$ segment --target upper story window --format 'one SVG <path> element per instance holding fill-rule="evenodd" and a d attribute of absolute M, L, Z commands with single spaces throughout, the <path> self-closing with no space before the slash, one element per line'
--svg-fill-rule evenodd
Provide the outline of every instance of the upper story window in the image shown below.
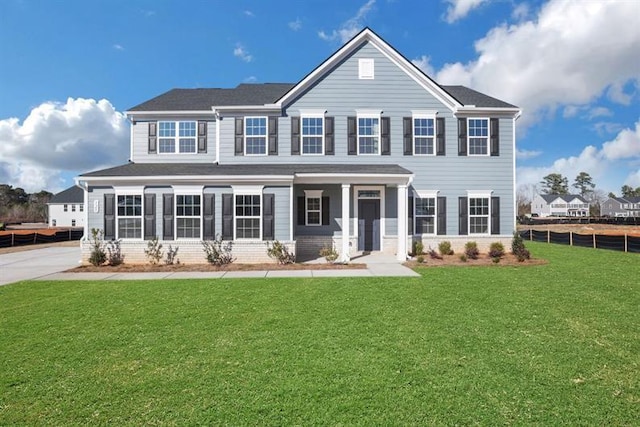
<path fill-rule="evenodd" d="M 196 153 L 196 121 L 182 121 L 178 122 L 170 121 L 158 121 L 159 153 Z"/>
<path fill-rule="evenodd" d="M 117 195 L 117 238 L 142 238 L 142 195 Z"/>
<path fill-rule="evenodd" d="M 71 211 L 74 212 L 76 211 L 76 206 L 77 205 L 73 204 L 71 206 Z"/>
<path fill-rule="evenodd" d="M 79 206 L 79 212 L 83 212 L 84 210 L 84 206 L 85 205 L 81 204 Z"/>
<path fill-rule="evenodd" d="M 69 205 L 65 204 L 63 206 L 63 211 L 66 212 L 68 211 L 68 206 Z"/>
<path fill-rule="evenodd" d="M 358 144 L 358 154 L 380 154 L 380 116 L 358 116 L 357 136 Z"/>
<path fill-rule="evenodd" d="M 267 155 L 267 117 L 246 117 L 245 122 L 245 155 Z"/>
<path fill-rule="evenodd" d="M 302 154 L 324 154 L 324 117 L 303 117 L 301 119 Z"/>
<path fill-rule="evenodd" d="M 432 117 L 413 117 L 414 155 L 434 155 L 435 153 L 434 145 L 435 133 L 435 119 Z"/>
<path fill-rule="evenodd" d="M 470 156 L 474 155 L 481 156 L 489 155 L 489 120 L 485 118 L 481 119 L 470 119 L 468 121 L 468 152 Z"/>

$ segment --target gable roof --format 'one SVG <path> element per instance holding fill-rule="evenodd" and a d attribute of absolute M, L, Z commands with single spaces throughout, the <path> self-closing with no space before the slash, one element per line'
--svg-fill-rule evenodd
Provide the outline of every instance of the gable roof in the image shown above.
<path fill-rule="evenodd" d="M 614 197 L 613 199 L 622 204 L 631 203 L 640 203 L 640 197 Z"/>
<path fill-rule="evenodd" d="M 461 85 L 448 85 L 440 87 L 461 103 L 465 105 L 472 105 L 483 108 L 518 108 L 516 106 L 484 94 Z"/>
<path fill-rule="evenodd" d="M 563 201 L 568 202 L 572 201 L 577 198 L 578 199 L 582 202 L 584 203 L 588 203 L 588 201 L 581 196 L 576 194 L 563 194 L 565 195 L 557 194 L 546 194 L 542 195 L 539 195 L 548 203 L 550 203 L 558 198 L 562 199 Z"/>
<path fill-rule="evenodd" d="M 50 199 L 49 204 L 77 203 L 84 203 L 84 192 L 82 188 L 76 186 L 72 186 L 56 194 Z"/>

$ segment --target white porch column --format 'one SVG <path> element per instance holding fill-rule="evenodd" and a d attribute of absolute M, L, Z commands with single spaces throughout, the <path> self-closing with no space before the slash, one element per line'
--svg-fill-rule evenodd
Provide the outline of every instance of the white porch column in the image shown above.
<path fill-rule="evenodd" d="M 402 184 L 397 186 L 397 208 L 398 206 L 397 215 L 398 215 L 397 222 L 397 260 L 402 262 L 406 261 L 407 255 L 407 237 L 408 233 L 407 226 L 407 214 L 408 216 L 407 207 L 408 203 L 407 192 L 407 185 Z"/>
<path fill-rule="evenodd" d="M 341 261 L 346 263 L 350 261 L 350 208 L 350 184 L 342 184 L 342 244 Z"/>

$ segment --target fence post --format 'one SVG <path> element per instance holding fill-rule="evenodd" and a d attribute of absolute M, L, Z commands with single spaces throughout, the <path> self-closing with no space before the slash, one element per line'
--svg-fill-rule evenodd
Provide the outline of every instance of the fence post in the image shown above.
<path fill-rule="evenodd" d="M 593 239 L 593 248 L 597 248 L 596 242 L 595 231 L 592 235 Z"/>
<path fill-rule="evenodd" d="M 532 241 L 532 231 L 533 231 L 531 227 L 529 230 L 529 235 L 530 239 L 528 240 Z"/>
<path fill-rule="evenodd" d="M 71 229 L 69 229 L 69 239 L 67 240 L 71 241 Z"/>
<path fill-rule="evenodd" d="M 624 237 L 625 237 L 624 244 L 624 251 L 627 252 L 628 252 L 628 238 L 627 238 L 628 236 L 626 231 Z"/>
<path fill-rule="evenodd" d="M 547 233 L 547 243 L 550 243 L 550 231 L 548 228 Z"/>
<path fill-rule="evenodd" d="M 570 231 L 570 246 L 573 246 L 573 233 L 574 232 Z"/>
<path fill-rule="evenodd" d="M 15 233 L 12 232 L 11 235 L 11 246 L 12 248 L 15 244 L 15 240 L 14 239 Z"/>
<path fill-rule="evenodd" d="M 37 237 L 38 233 L 36 232 L 35 231 L 34 236 L 33 244 L 36 244 L 37 240 Z"/>

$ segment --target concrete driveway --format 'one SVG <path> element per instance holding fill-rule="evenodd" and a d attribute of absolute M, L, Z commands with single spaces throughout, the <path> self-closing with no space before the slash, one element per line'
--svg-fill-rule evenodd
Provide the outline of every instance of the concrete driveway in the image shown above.
<path fill-rule="evenodd" d="M 70 247 L 51 247 L 18 252 L 0 255 L 0 286 L 19 281 L 34 279 L 71 268 L 79 265 L 81 257 L 80 247 L 78 241 L 78 246 Z"/>

